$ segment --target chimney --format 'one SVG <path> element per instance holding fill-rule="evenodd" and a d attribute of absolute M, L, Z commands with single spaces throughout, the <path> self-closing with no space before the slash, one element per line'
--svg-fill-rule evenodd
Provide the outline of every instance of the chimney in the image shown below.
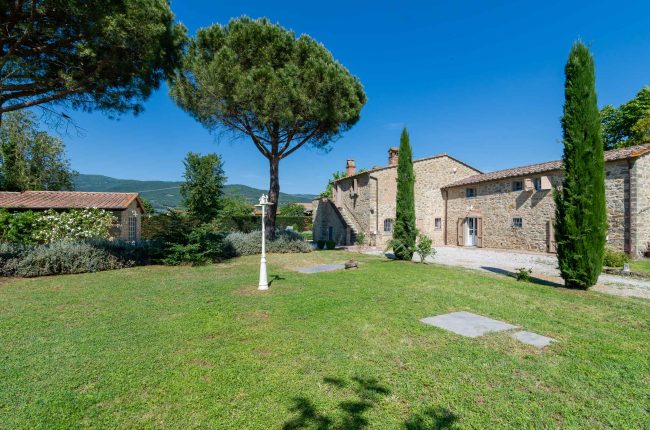
<path fill-rule="evenodd" d="M 394 147 L 390 147 L 388 152 L 389 154 L 389 158 L 388 160 L 389 166 L 393 166 L 398 164 L 398 158 L 399 148 Z"/>
<path fill-rule="evenodd" d="M 355 163 L 355 161 L 353 160 L 347 160 L 346 165 L 346 176 L 352 176 L 356 174 Z"/>

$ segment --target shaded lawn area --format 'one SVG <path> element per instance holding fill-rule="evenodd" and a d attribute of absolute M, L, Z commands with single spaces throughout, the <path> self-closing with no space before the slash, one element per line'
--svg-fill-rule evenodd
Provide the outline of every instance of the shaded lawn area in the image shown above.
<path fill-rule="evenodd" d="M 271 255 L 269 274 L 275 278 L 269 292 L 256 292 L 258 258 L 248 257 L 209 267 L 148 267 L 93 274 L 5 281 L 0 287 L 0 428 L 201 428 L 246 429 L 287 428 L 347 429 L 514 428 L 650 428 L 650 360 L 650 302 L 523 283 L 473 271 L 433 265 L 419 265 L 333 251 L 298 255 Z M 543 352 L 520 343 L 501 333 L 471 340 L 419 323 L 420 318 L 462 309 L 512 323 L 561 341 Z M 293 267 L 343 261 L 353 256 L 362 261 L 360 270 L 304 275 L 288 270 Z"/>
<path fill-rule="evenodd" d="M 630 269 L 631 271 L 642 272 L 650 272 L 650 260 L 632 260 L 634 261 L 630 261 Z"/>

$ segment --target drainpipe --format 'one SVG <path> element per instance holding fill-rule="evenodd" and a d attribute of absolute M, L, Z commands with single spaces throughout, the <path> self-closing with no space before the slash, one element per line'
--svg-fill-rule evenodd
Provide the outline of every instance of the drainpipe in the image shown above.
<path fill-rule="evenodd" d="M 377 243 L 377 237 L 379 234 L 379 215 L 378 210 L 379 206 L 378 195 L 379 191 L 378 178 L 375 177 L 369 174 L 369 178 L 375 181 L 375 240 Z"/>
<path fill-rule="evenodd" d="M 625 224 L 625 238 L 628 245 L 624 244 L 624 248 L 627 254 L 631 256 L 632 252 L 632 197 L 633 193 L 632 186 L 632 171 L 633 163 L 632 159 L 628 158 L 627 160 L 628 174 L 628 197 L 626 200 L 624 197 L 624 203 L 627 199 L 626 207 Z"/>
<path fill-rule="evenodd" d="M 447 246 L 448 242 L 447 234 L 448 224 L 448 191 L 449 190 L 445 189 L 443 190 L 444 194 L 444 228 L 443 233 L 444 237 L 444 245 Z"/>

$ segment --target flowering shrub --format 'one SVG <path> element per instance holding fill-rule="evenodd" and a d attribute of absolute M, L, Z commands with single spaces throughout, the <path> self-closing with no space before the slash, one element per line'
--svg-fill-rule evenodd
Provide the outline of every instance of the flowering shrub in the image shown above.
<path fill-rule="evenodd" d="M 37 222 L 38 226 L 35 236 L 37 242 L 42 243 L 48 243 L 56 241 L 67 240 L 76 241 L 90 239 L 112 239 L 110 235 L 111 227 L 115 226 L 116 220 L 114 216 L 109 212 L 103 210 L 90 208 L 91 209 L 74 209 L 63 212 L 59 212 L 52 210 L 48 210 L 39 215 Z"/>
<path fill-rule="evenodd" d="M 115 218 L 110 212 L 98 209 L 74 209 L 62 212 L 51 210 L 40 212 L 29 211 L 12 213 L 5 211 L 0 211 L 0 241 L 4 242 L 25 244 L 48 243 L 64 240 L 73 241 L 92 239 L 112 239 L 110 234 L 112 227 L 118 227 Z"/>

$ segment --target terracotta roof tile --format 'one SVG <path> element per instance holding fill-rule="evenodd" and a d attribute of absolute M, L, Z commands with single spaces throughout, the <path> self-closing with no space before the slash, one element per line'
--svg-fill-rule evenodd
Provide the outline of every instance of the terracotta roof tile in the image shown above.
<path fill-rule="evenodd" d="M 562 164 L 561 160 L 557 160 L 548 162 L 530 165 L 470 176 L 461 180 L 452 183 L 442 188 L 450 188 L 459 186 L 479 183 L 515 177 L 531 175 L 558 170 L 562 169 Z M 620 160 L 637 157 L 646 153 L 650 152 L 650 143 L 645 144 L 606 151 L 605 150 L 604 157 L 606 162 Z"/>
<path fill-rule="evenodd" d="M 109 209 L 114 210 L 125 209 L 131 204 L 134 199 L 138 199 L 138 193 L 96 192 L 76 192 L 54 191 L 28 191 L 24 192 L 0 192 L 0 208 L 25 209 L 46 209 L 50 208 L 55 209 L 90 208 Z"/>
<path fill-rule="evenodd" d="M 395 168 L 397 168 L 397 165 L 390 165 L 386 166 L 375 166 L 370 169 L 364 170 L 363 172 L 359 172 L 354 175 L 347 176 L 331 181 L 334 183 L 347 179 L 360 176 L 366 174 L 371 174 L 380 171 Z M 451 156 L 446 153 L 442 153 L 435 155 L 414 160 L 413 159 L 413 164 L 434 159 L 446 157 L 463 165 L 481 174 L 481 171 L 463 162 L 456 158 Z"/>

